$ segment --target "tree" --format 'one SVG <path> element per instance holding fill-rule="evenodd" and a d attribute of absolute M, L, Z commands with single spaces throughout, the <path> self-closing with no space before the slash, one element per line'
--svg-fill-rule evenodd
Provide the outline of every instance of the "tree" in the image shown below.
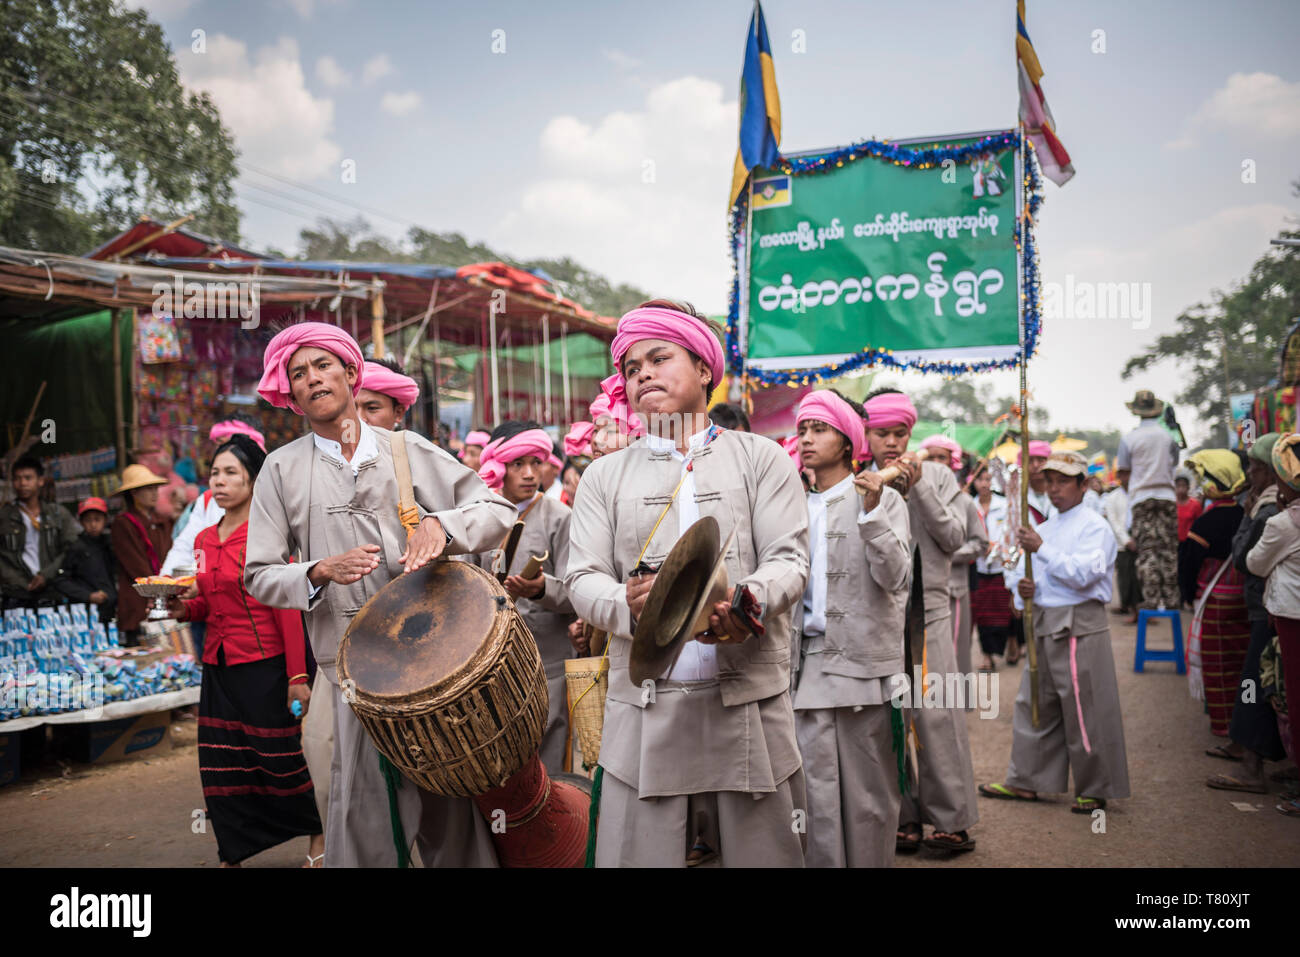
<path fill-rule="evenodd" d="M 0 241 L 27 248 L 82 253 L 110 238 L 144 211 L 175 216 L 194 213 L 193 226 L 201 231 L 238 241 L 239 219 L 233 192 L 237 155 L 232 139 L 208 95 L 185 93 L 161 29 L 143 11 L 126 9 L 110 0 L 0 0 L 0 181 Z"/>
<path fill-rule="evenodd" d="M 1230 423 L 1229 396 L 1234 393 L 1253 392 L 1276 378 L 1279 350 L 1292 323 L 1300 316 L 1300 247 L 1281 247 L 1267 250 L 1253 266 L 1248 277 L 1226 292 L 1215 290 L 1210 304 L 1198 303 L 1178 315 L 1176 332 L 1159 336 L 1152 346 L 1127 361 L 1122 374 L 1126 379 L 1162 361 L 1171 360 L 1187 373 L 1186 386 L 1175 398 L 1176 403 L 1194 406 L 1205 419 Z M 1293 184 L 1294 195 L 1300 196 L 1300 179 Z M 1282 235 L 1300 239 L 1300 233 L 1290 232 Z"/>

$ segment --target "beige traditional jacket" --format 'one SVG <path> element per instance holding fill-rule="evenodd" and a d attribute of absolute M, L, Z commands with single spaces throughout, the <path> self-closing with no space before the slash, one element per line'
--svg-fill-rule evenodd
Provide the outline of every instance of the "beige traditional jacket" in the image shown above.
<path fill-rule="evenodd" d="M 751 433 L 724 431 L 696 453 L 692 464 L 699 515 L 716 517 L 724 541 L 733 528 L 738 532 L 725 561 L 731 585 L 747 584 L 763 607 L 765 634 L 740 643 L 722 642 L 717 647 L 722 703 L 727 707 L 758 701 L 787 692 L 791 684 L 790 637 L 792 607 L 802 599 L 808 572 L 807 512 L 802 484 L 791 460 L 777 442 Z M 669 452 L 650 450 L 642 437 L 622 451 L 599 458 L 586 469 L 576 494 L 570 531 L 569 563 L 565 578 L 573 606 L 581 618 L 614 636 L 610 650 L 609 699 L 645 708 L 641 687 L 634 687 L 627 673 L 633 627 L 624 586 L 652 529 L 682 477 L 682 466 Z M 644 561 L 659 566 L 679 537 L 676 500 L 645 550 Z"/>
<path fill-rule="evenodd" d="M 319 450 L 311 433 L 269 454 L 255 484 L 250 514 L 245 579 L 249 592 L 266 606 L 304 610 L 315 659 L 331 683 L 337 684 L 336 657 L 338 644 L 353 616 L 381 587 L 404 571 L 399 559 L 406 547 L 406 535 L 398 514 L 399 495 L 392 454 L 392 441 L 406 442 L 419 518 L 435 516 L 451 539 L 444 555 L 476 552 L 497 546 L 515 519 L 515 509 L 508 501 L 490 492 L 478 476 L 424 438 L 410 431 L 391 432 L 374 427 L 378 456 L 360 465 L 355 479 L 349 464 Z M 380 567 L 349 586 L 328 582 L 313 597 L 307 575 L 316 562 L 370 542 L 382 546 Z"/>
<path fill-rule="evenodd" d="M 953 553 L 960 549 L 967 537 L 967 516 L 959 499 L 962 493 L 950 468 L 942 463 L 927 461 L 922 463 L 922 477 L 909 492 L 908 499 L 911 533 L 920 550 L 924 593 L 925 619 L 927 625 L 950 616 L 949 601 L 949 585 Z"/>
<path fill-rule="evenodd" d="M 952 556 L 952 565 L 949 584 L 951 597 L 957 600 L 969 594 L 969 581 L 970 565 L 988 554 L 989 540 L 984 521 L 980 515 L 975 498 L 963 492 L 956 504 L 963 509 L 966 523 L 966 537 L 962 545 Z"/>

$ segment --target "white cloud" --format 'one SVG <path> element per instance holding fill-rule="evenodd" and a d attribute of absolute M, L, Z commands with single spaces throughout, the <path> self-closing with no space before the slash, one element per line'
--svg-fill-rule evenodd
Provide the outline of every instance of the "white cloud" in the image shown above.
<path fill-rule="evenodd" d="M 380 53 L 365 64 L 362 73 L 362 81 L 368 85 L 395 72 L 391 61 L 387 54 Z"/>
<path fill-rule="evenodd" d="M 602 49 L 601 54 L 607 61 L 611 63 L 617 68 L 621 70 L 629 70 L 634 69 L 640 66 L 642 62 L 641 60 L 632 56 L 621 50 L 615 48 L 611 49 Z"/>
<path fill-rule="evenodd" d="M 412 112 L 421 105 L 421 97 L 417 92 L 408 91 L 401 93 L 388 92 L 382 95 L 380 105 L 382 110 L 394 116 L 403 116 Z"/>
<path fill-rule="evenodd" d="M 328 3 L 338 3 L 340 0 L 284 0 L 299 16 L 302 20 L 309 20 L 317 11 L 319 6 Z"/>
<path fill-rule="evenodd" d="M 297 43 L 285 36 L 272 45 L 263 47 L 251 55 L 247 45 L 221 33 L 208 37 L 206 54 L 195 54 L 187 46 L 177 50 L 177 59 L 183 81 L 190 89 L 208 91 L 219 109 L 224 123 L 231 130 L 244 160 L 291 177 L 311 178 L 335 171 L 342 151 L 332 138 L 334 123 L 333 100 L 313 96 L 306 86 Z"/>
<path fill-rule="evenodd" d="M 1238 130 L 1273 139 L 1284 139 L 1300 134 L 1300 81 L 1289 83 L 1277 75 L 1259 72 L 1250 74 L 1238 73 L 1230 75 L 1224 86 L 1214 92 L 1187 121 L 1182 135 L 1165 146 L 1171 149 L 1184 149 L 1194 146 L 1202 133 L 1215 130 Z"/>
<path fill-rule="evenodd" d="M 186 12 L 193 6 L 194 0 L 130 0 L 125 4 L 128 8 L 144 10 L 154 22 L 161 22 Z"/>
<path fill-rule="evenodd" d="M 685 298 L 713 313 L 725 308 L 730 272 L 726 243 L 726 207 L 735 147 L 737 104 L 725 100 L 720 84 L 688 75 L 652 88 L 638 111 L 615 111 L 591 122 L 569 114 L 551 118 L 540 135 L 540 154 L 549 174 L 525 186 L 515 209 L 503 219 L 495 240 L 518 255 L 568 255 L 615 280 L 632 282 L 655 294 Z"/>
<path fill-rule="evenodd" d="M 335 59 L 329 56 L 323 56 L 316 61 L 315 74 L 318 81 L 327 87 L 334 88 L 341 87 L 351 82 L 351 75 L 343 69 Z"/>

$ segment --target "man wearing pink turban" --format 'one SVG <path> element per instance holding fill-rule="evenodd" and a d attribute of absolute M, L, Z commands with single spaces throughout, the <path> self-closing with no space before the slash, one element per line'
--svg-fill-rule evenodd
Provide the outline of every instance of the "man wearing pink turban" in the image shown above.
<path fill-rule="evenodd" d="M 479 477 L 415 432 L 375 429 L 360 420 L 354 397 L 365 374 L 359 346 L 339 328 L 320 323 L 300 323 L 279 333 L 268 343 L 260 393 L 275 405 L 303 411 L 312 432 L 269 454 L 253 491 L 245 565 L 247 590 L 264 605 L 304 611 L 318 671 L 304 724 L 332 706 L 333 749 L 325 768 L 304 737 L 304 752 L 316 787 L 329 786 L 325 866 L 393 866 L 399 861 L 394 841 L 417 840 L 425 866 L 495 866 L 496 860 L 489 826 L 469 799 L 434 796 L 403 779 L 395 788 L 387 785 L 373 744 L 337 686 L 337 646 L 354 613 L 388 582 L 443 555 L 474 553 L 498 545 L 515 516 L 510 503 L 489 491 Z M 400 492 L 393 451 L 396 442 L 405 447 L 415 505 L 410 536 L 399 512 Z M 390 799 L 395 803 L 397 824 L 390 814 Z"/>
<path fill-rule="evenodd" d="M 1047 482 L 1043 467 L 1052 454 L 1050 443 L 1043 440 L 1030 440 L 1029 445 L 1029 466 L 1028 473 L 1029 490 L 1028 497 L 1030 526 L 1035 528 L 1040 524 L 1055 516 L 1057 512 L 1051 501 L 1047 491 Z M 1017 463 L 1022 464 L 1023 455 L 1017 455 Z"/>
<path fill-rule="evenodd" d="M 357 393 L 357 407 L 362 420 L 372 426 L 393 431 L 398 429 L 407 411 L 418 401 L 419 387 L 415 380 L 404 374 L 394 359 L 386 358 L 379 360 L 368 360 L 364 363 L 363 376 L 366 385 Z"/>
<path fill-rule="evenodd" d="M 891 699 L 905 683 L 904 622 L 911 568 L 911 542 L 907 504 L 897 490 L 884 484 L 876 472 L 866 471 L 855 480 L 850 462 L 864 458 L 867 444 L 860 409 L 834 391 L 818 390 L 805 396 L 796 414 L 803 463 L 816 477 L 807 498 L 811 559 L 807 588 L 794 614 L 799 650 L 793 705 L 807 788 L 808 836 L 807 865 L 822 867 L 887 867 L 893 863 L 901 797 L 893 742 L 896 714 Z"/>
<path fill-rule="evenodd" d="M 488 432 L 480 430 L 472 430 L 466 436 L 458 456 L 466 467 L 476 472 L 479 467 L 483 447 L 491 440 Z"/>
<path fill-rule="evenodd" d="M 968 522 L 962 492 L 949 465 L 920 459 L 915 453 L 905 452 L 918 414 L 907 396 L 895 389 L 881 389 L 868 396 L 865 404 L 868 440 L 874 465 L 880 469 L 895 463 L 904 470 L 908 481 L 907 499 L 911 539 L 920 556 L 924 611 L 924 637 L 909 634 L 911 687 L 902 697 L 908 706 L 904 715 L 917 740 L 917 775 L 903 795 L 896 838 L 899 852 L 916 852 L 924 838 L 923 824 L 931 824 L 934 831 L 924 842 L 931 848 L 953 852 L 973 850 L 976 841 L 966 832 L 978 819 L 973 771 L 965 715 L 965 695 L 958 693 L 959 700 L 947 699 L 944 689 L 969 687 L 959 676 L 951 619 L 950 592 L 952 557 L 966 541 Z"/>
<path fill-rule="evenodd" d="M 498 567 L 505 555 L 498 546 L 473 556 L 469 560 L 488 570 L 505 574 L 504 585 L 536 641 L 547 676 L 549 712 L 540 748 L 540 759 L 551 775 L 563 772 L 566 727 L 564 662 L 571 651 L 567 631 L 574 614 L 562 577 L 569 555 L 570 509 L 560 501 L 543 494 L 541 469 L 552 453 L 551 437 L 535 422 L 505 422 L 494 431 L 484 448 L 479 474 L 486 484 L 514 505 L 523 529 L 509 568 Z M 531 557 L 539 559 L 537 573 L 527 579 L 521 576 Z"/>
<path fill-rule="evenodd" d="M 936 434 L 928 437 L 920 442 L 920 448 L 928 453 L 927 457 L 950 466 L 954 472 L 959 472 L 963 466 L 963 449 L 956 441 L 940 434 Z"/>
<path fill-rule="evenodd" d="M 566 585 L 579 617 L 609 634 L 610 676 L 600 759 L 602 782 L 595 858 L 597 866 L 676 866 L 719 857 L 723 866 L 801 866 L 804 839 L 790 823 L 807 809 L 789 691 L 791 613 L 807 581 L 807 513 L 799 475 L 780 446 L 764 437 L 713 426 L 706 413 L 709 399 L 724 370 L 720 340 L 704 319 L 686 305 L 656 299 L 622 316 L 611 350 L 630 408 L 646 425 L 647 433 L 618 454 L 599 457 L 584 471 L 574 505 Z M 724 558 L 730 589 L 711 608 L 707 631 L 684 640 L 676 659 L 644 684 L 634 684 L 628 667 L 631 639 L 659 566 L 683 534 L 703 516 L 716 519 L 723 542 L 735 533 Z"/>

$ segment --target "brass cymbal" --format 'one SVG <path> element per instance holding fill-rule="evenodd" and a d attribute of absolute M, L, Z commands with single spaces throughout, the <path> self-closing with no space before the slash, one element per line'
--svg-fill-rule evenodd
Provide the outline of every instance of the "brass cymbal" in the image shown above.
<path fill-rule="evenodd" d="M 726 588 L 725 558 L 735 532 L 720 546 L 720 531 L 716 518 L 704 516 L 692 525 L 673 547 L 657 573 L 641 615 L 638 619 L 629 660 L 629 676 L 636 685 L 659 677 L 672 668 L 686 641 L 693 639 L 702 612 L 706 620 L 710 600 L 723 600 Z M 715 597 L 721 579 L 722 597 Z"/>

